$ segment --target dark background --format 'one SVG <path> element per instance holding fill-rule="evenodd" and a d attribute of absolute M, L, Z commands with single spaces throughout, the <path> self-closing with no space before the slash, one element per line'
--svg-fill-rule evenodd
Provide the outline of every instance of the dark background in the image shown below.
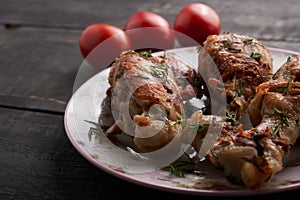
<path fill-rule="evenodd" d="M 73 84 L 78 70 L 83 60 L 78 47 L 78 41 L 81 33 L 85 27 L 93 23 L 108 23 L 122 28 L 127 18 L 138 11 L 147 10 L 164 16 L 172 25 L 176 15 L 182 7 L 191 2 L 200 2 L 205 3 L 215 9 L 221 18 L 222 26 L 222 32 L 234 32 L 256 37 L 268 46 L 292 50 L 300 52 L 300 5 L 299 0 L 257 0 L 251 1 L 229 0 L 182 1 L 169 0 L 153 1 L 147 0 L 133 0 L 129 1 L 115 0 L 93 0 L 89 1 L 75 0 L 53 0 L 49 1 L 27 0 L 0 0 L 0 200 L 17 199 L 119 199 L 129 198 L 140 199 L 144 198 L 167 199 L 207 199 L 211 197 L 176 194 L 144 187 L 125 181 L 106 173 L 90 163 L 77 152 L 71 144 L 66 135 L 63 121 L 65 108 L 72 94 Z M 255 199 L 259 197 L 264 198 L 281 199 L 288 195 L 300 195 L 299 190 L 264 195 L 244 197 L 226 197 L 226 199 Z"/>

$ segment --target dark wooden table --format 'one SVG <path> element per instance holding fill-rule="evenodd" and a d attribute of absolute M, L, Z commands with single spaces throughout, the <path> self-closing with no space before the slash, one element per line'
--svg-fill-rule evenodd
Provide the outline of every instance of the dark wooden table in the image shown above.
<path fill-rule="evenodd" d="M 185 5 L 193 1 L 186 0 L 178 1 L 173 0 L 147 1 L 133 0 L 129 1 L 113 0 L 106 1 L 102 0 L 79 1 L 67 0 L 36 1 L 0 0 L 0 138 L 0 200 L 12 199 L 16 200 L 49 199 L 120 199 L 128 198 L 141 199 L 147 197 L 151 199 L 209 199 L 210 197 L 172 193 L 144 187 L 118 178 L 107 173 L 96 167 L 79 154 L 69 141 L 64 128 L 64 114 L 66 106 L 72 94 L 73 84 L 78 70 L 83 60 L 78 47 L 78 40 L 83 29 L 93 23 L 108 23 L 122 28 L 126 19 L 137 11 L 146 10 L 155 12 L 165 17 L 172 24 L 178 11 Z M 214 8 L 220 15 L 222 22 L 222 32 L 234 32 L 247 34 L 258 38 L 268 46 L 281 48 L 300 52 L 300 0 L 259 0 L 251 1 L 229 0 L 225 1 L 205 0 L 203 2 Z M 300 190 L 296 190 L 258 196 L 265 198 L 282 199 L 289 195 L 300 196 Z M 256 199 L 256 196 L 234 198 Z M 222 199 L 231 199 L 234 197 L 222 197 Z"/>

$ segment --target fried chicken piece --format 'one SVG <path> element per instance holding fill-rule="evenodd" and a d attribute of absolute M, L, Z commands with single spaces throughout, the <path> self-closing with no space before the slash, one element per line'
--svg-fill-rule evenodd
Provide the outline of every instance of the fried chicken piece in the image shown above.
<path fill-rule="evenodd" d="M 271 179 L 275 174 L 283 169 L 283 157 L 289 155 L 290 149 L 295 143 L 300 134 L 300 83 L 299 81 L 300 57 L 298 56 L 290 59 L 280 67 L 273 77 L 274 79 L 259 85 L 256 90 L 256 94 L 250 103 L 248 109 L 250 117 L 255 127 L 248 130 L 244 130 L 241 124 L 236 121 L 226 123 L 223 128 L 222 133 L 217 142 L 213 147 L 208 157 L 215 166 L 224 168 L 225 176 L 231 181 L 245 184 L 246 188 L 257 188 L 262 186 Z"/>
<path fill-rule="evenodd" d="M 266 182 L 271 179 L 274 174 L 282 169 L 282 160 L 283 150 L 272 141 L 271 137 L 271 133 L 269 129 L 260 130 L 259 133 L 257 129 L 253 128 L 249 130 L 243 130 L 241 123 L 237 126 L 229 122 L 223 126 L 221 135 L 218 139 L 218 141 L 213 147 L 208 155 L 211 163 L 217 167 L 224 168 L 225 177 L 230 181 L 234 183 L 243 184 L 248 188 L 259 188 Z"/>
<path fill-rule="evenodd" d="M 163 56 L 154 56 L 148 52 L 142 52 L 128 51 L 122 53 L 113 63 L 109 73 L 109 81 L 110 87 L 107 92 L 107 100 L 105 101 L 111 108 L 115 119 L 114 124 L 107 124 L 111 127 L 106 131 L 106 135 L 110 138 L 122 133 L 122 131 L 132 135 L 134 143 L 140 152 L 148 152 L 156 150 L 168 144 L 183 128 L 177 122 L 183 119 L 184 109 L 181 101 L 197 96 L 201 97 L 201 91 L 192 85 L 199 80 L 198 75 L 192 67 L 173 57 Z M 105 113 L 100 113 L 99 122 L 101 124 L 103 116 L 111 115 L 107 109 Z"/>
<path fill-rule="evenodd" d="M 252 122 L 257 128 L 259 130 L 265 129 L 267 126 L 271 130 L 273 137 L 278 140 L 285 141 L 289 145 L 293 145 L 300 135 L 299 118 L 300 120 L 300 56 L 296 56 L 293 58 L 289 57 L 287 61 L 280 67 L 274 75 L 272 80 L 262 84 L 257 89 L 257 94 L 250 104 L 248 110 L 249 115 Z"/>
<path fill-rule="evenodd" d="M 219 84 L 226 89 L 219 95 L 226 95 L 229 112 L 235 113 L 236 118 L 238 121 L 245 112 L 251 100 L 255 95 L 257 86 L 262 83 L 271 78 L 272 70 L 273 66 L 272 65 L 273 59 L 270 52 L 260 41 L 255 38 L 234 33 L 223 33 L 225 34 L 213 35 L 209 35 L 204 43 L 203 49 L 207 51 L 213 60 L 221 76 L 222 80 L 214 80 L 214 78 L 207 80 L 214 91 L 218 88 L 215 86 Z M 200 63 L 199 70 L 202 76 L 209 77 L 214 77 L 215 75 L 211 68 L 207 69 L 208 67 L 201 63 L 201 54 L 200 56 Z"/>

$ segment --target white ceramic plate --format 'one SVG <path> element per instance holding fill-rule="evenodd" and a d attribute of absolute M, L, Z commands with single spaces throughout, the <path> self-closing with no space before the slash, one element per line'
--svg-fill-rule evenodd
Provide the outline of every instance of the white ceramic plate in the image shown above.
<path fill-rule="evenodd" d="M 299 142 L 293 147 L 291 155 L 284 163 L 288 163 L 284 169 L 275 175 L 271 182 L 267 184 L 262 188 L 255 190 L 249 190 L 239 185 L 234 185 L 227 181 L 223 175 L 223 171 L 215 168 L 208 163 L 203 162 L 203 173 L 199 174 L 187 174 L 182 179 L 171 175 L 168 171 L 162 170 L 158 170 L 142 173 L 133 173 L 125 169 L 129 162 L 135 159 L 127 152 L 118 148 L 105 137 L 89 138 L 88 133 L 91 125 L 84 120 L 96 122 L 100 113 L 100 105 L 106 94 L 105 93 L 108 86 L 107 77 L 108 73 L 108 69 L 95 75 L 78 88 L 68 103 L 65 113 L 65 127 L 67 135 L 73 145 L 81 155 L 96 166 L 105 171 L 124 180 L 148 187 L 171 192 L 199 195 L 223 196 L 228 195 L 232 196 L 239 195 L 248 195 L 272 193 L 300 188 L 300 155 L 294 152 L 300 152 L 300 146 Z M 197 66 L 197 52 L 196 47 L 176 49 L 169 51 L 179 58 L 184 58 L 184 62 L 188 60 L 192 66 Z M 286 61 L 287 57 L 291 55 L 295 55 L 299 53 L 281 49 L 269 48 L 273 56 L 275 69 Z"/>

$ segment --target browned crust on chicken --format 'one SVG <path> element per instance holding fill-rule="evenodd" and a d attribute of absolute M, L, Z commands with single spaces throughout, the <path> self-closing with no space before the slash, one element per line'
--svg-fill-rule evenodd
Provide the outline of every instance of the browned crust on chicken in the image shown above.
<path fill-rule="evenodd" d="M 288 145 L 293 145 L 300 135 L 300 96 L 300 56 L 296 56 L 293 58 L 288 58 L 287 62 L 282 65 L 275 74 L 272 80 L 262 84 L 257 89 L 257 94 L 249 106 L 249 115 L 252 122 L 258 129 L 264 129 L 265 127 L 269 127 L 273 133 L 275 139 L 279 140 Z"/>
<path fill-rule="evenodd" d="M 182 94 L 188 99 L 188 93 L 190 96 L 201 95 L 200 90 L 192 85 L 199 80 L 198 75 L 192 67 L 173 57 L 167 56 L 154 56 L 150 53 L 145 52 L 141 53 L 133 51 L 128 51 L 122 53 L 115 61 L 110 68 L 108 80 L 111 87 L 107 90 L 107 105 L 111 105 L 112 98 L 117 103 L 116 108 L 123 118 L 122 109 L 123 104 L 126 104 L 126 96 L 132 88 L 136 88 L 132 94 L 129 104 L 130 116 L 135 124 L 135 130 L 130 129 L 135 133 L 133 140 L 140 151 L 145 152 L 153 151 L 164 146 L 173 139 L 180 129 L 176 121 L 182 119 Z M 166 127 L 160 127 L 161 123 L 155 120 L 151 120 L 149 116 L 150 108 L 155 105 L 157 105 L 158 112 L 165 112 L 165 116 L 161 116 L 168 119 L 164 122 Z M 108 125 L 112 127 L 106 133 L 108 137 L 123 133 L 116 123 Z M 156 130 L 162 128 L 157 134 L 153 136 L 149 133 L 151 127 Z M 99 122 L 103 121 L 101 117 L 110 115 L 108 109 L 106 113 L 100 113 Z M 117 122 L 125 126 L 128 120 L 121 119 Z M 118 85 L 119 80 L 124 80 L 124 84 Z M 118 90 L 119 86 L 123 87 Z M 150 135 L 148 138 L 148 132 Z"/>
<path fill-rule="evenodd" d="M 209 158 L 214 165 L 218 167 L 223 167 L 227 178 L 233 182 L 241 182 L 248 188 L 257 188 L 262 186 L 271 179 L 275 174 L 283 169 L 283 157 L 289 155 L 290 149 L 293 146 L 300 135 L 300 81 L 299 83 L 300 56 L 289 58 L 287 62 L 283 64 L 274 76 L 274 79 L 259 85 L 256 89 L 256 94 L 249 105 L 248 112 L 253 123 L 254 127 L 248 130 L 243 130 L 242 125 L 236 122 L 229 122 L 224 125 L 221 135 L 209 154 Z"/>
<path fill-rule="evenodd" d="M 299 67 L 300 60 L 300 56 L 290 56 L 287 58 L 287 62 L 282 65 L 273 76 L 273 79 L 284 80 L 290 80 L 296 82 L 300 82 L 300 65 Z"/>
<path fill-rule="evenodd" d="M 259 131 L 255 128 L 248 130 L 243 130 L 242 125 L 235 126 L 230 123 L 225 123 L 222 133 L 217 142 L 212 149 L 208 156 L 213 165 L 224 168 L 224 172 L 227 179 L 234 183 L 244 184 L 248 188 L 258 188 L 265 184 L 269 180 L 271 179 L 274 174 L 282 169 L 282 157 L 284 153 L 282 148 L 272 141 L 271 133 L 269 129 Z"/>
<path fill-rule="evenodd" d="M 251 100 L 255 95 L 257 86 L 271 77 L 272 71 L 272 62 L 273 60 L 270 52 L 258 39 L 249 36 L 232 33 L 224 33 L 226 34 L 214 35 L 210 35 L 204 43 L 204 48 L 212 58 L 221 74 L 224 85 L 226 91 L 226 95 L 229 107 L 229 111 L 235 112 L 238 119 L 244 111 L 245 112 Z"/>

